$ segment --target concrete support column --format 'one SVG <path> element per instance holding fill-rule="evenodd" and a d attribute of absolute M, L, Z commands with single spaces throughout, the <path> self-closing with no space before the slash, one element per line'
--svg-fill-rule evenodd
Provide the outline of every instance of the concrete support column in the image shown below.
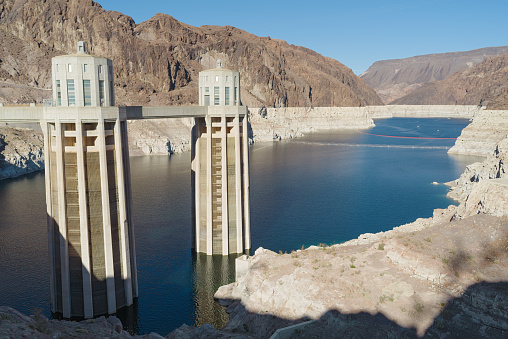
<path fill-rule="evenodd" d="M 71 318 L 71 304 L 70 281 L 70 277 L 68 244 L 66 202 L 65 191 L 66 187 L 65 182 L 64 146 L 62 125 L 60 121 L 56 119 L 56 153 L 57 171 L 58 201 L 58 219 L 57 221 L 59 229 L 60 238 L 59 242 L 60 246 L 60 259 L 61 273 L 62 295 L 62 313 L 65 318 Z"/>
<path fill-rule="evenodd" d="M 122 278 L 124 282 L 126 301 L 126 305 L 132 305 L 133 299 L 131 276 L 130 251 L 129 246 L 129 226 L 127 218 L 125 185 L 126 185 L 124 173 L 123 146 L 121 132 L 120 119 L 117 118 L 115 122 L 114 133 L 116 165 L 116 169 L 118 192 L 119 218 L 120 236 L 121 261 L 122 265 Z"/>
<path fill-rule="evenodd" d="M 192 155 L 192 166 L 194 173 L 194 177 L 192 181 L 192 188 L 194 212 L 194 237 L 195 235 L 194 243 L 194 247 L 196 252 L 200 252 L 200 208 L 200 145 L 199 141 L 200 133 L 200 118 L 194 118 L 194 129 L 192 135 L 191 149 Z"/>
<path fill-rule="evenodd" d="M 206 120 L 207 138 L 206 146 L 207 148 L 207 174 L 206 172 L 207 180 L 207 238 L 207 255 L 213 255 L 213 244 L 212 221 L 213 216 L 212 209 L 212 196 L 213 198 L 212 191 L 212 135 L 213 131 L 212 124 L 212 119 L 208 114 L 205 119 Z"/>
<path fill-rule="evenodd" d="M 222 193 L 221 191 L 222 206 L 221 210 L 222 226 L 222 255 L 229 255 L 229 229 L 228 206 L 228 176 L 227 153 L 227 120 L 225 114 L 221 118 L 221 181 L 222 181 L 221 185 Z"/>
<path fill-rule="evenodd" d="M 251 249 L 250 223 L 250 206 L 249 193 L 250 189 L 249 178 L 249 171 L 248 138 L 248 114 L 245 114 L 242 124 L 243 136 L 242 134 L 243 144 L 243 174 L 244 186 L 243 184 L 244 192 L 244 238 L 245 250 Z"/>
<path fill-rule="evenodd" d="M 242 163 L 241 152 L 240 116 L 237 114 L 234 119 L 235 143 L 235 185 L 236 195 L 235 193 L 236 201 L 236 220 L 237 242 L 237 253 L 243 253 L 243 226 L 242 200 L 241 163 Z"/>
<path fill-rule="evenodd" d="M 77 159 L 78 190 L 79 194 L 79 205 L 80 227 L 81 258 L 82 264 L 83 290 L 83 296 L 84 318 L 93 318 L 92 280 L 91 282 L 91 267 L 89 245 L 89 234 L 87 196 L 85 169 L 84 149 L 83 140 L 83 131 L 82 124 L 79 118 L 75 121 L 76 127 L 76 137 Z"/>
<path fill-rule="evenodd" d="M 116 299 L 115 290 L 114 271 L 113 254 L 112 237 L 110 211 L 108 176 L 107 161 L 106 147 L 105 124 L 104 119 L 100 118 L 98 122 L 98 135 L 97 142 L 99 147 L 99 151 L 101 186 L 102 207 L 103 215 L 103 228 L 104 240 L 105 262 L 107 292 L 108 308 L 108 313 L 112 314 L 116 312 Z"/>
<path fill-rule="evenodd" d="M 123 141 L 122 144 L 126 146 L 122 148 L 123 154 L 123 160 L 125 180 L 126 190 L 125 190 L 127 202 L 127 219 L 129 227 L 130 232 L 128 234 L 130 257 L 131 271 L 131 282 L 133 294 L 133 297 L 138 297 L 138 291 L 137 268 L 135 244 L 134 225 L 132 215 L 132 197 L 131 186 L 130 163 L 128 149 L 128 138 L 126 122 L 122 121 L 120 122 L 121 136 Z"/>
<path fill-rule="evenodd" d="M 46 197 L 48 236 L 48 248 L 50 264 L 50 289 L 51 309 L 52 313 L 57 311 L 55 279 L 55 261 L 54 224 L 52 208 L 53 206 L 52 192 L 51 175 L 51 156 L 50 156 L 52 148 L 51 143 L 51 131 L 50 124 L 46 121 L 41 121 L 40 124 L 43 132 L 44 138 L 45 175 Z"/>

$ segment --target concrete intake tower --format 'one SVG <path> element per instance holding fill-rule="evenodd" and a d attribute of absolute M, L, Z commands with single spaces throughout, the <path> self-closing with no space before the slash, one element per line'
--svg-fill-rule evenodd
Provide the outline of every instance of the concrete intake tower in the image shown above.
<path fill-rule="evenodd" d="M 85 42 L 79 42 L 77 54 L 53 57 L 52 62 L 52 76 L 53 98 L 44 102 L 44 106 L 0 107 L 0 121 L 18 123 L 40 123 L 44 134 L 45 176 L 50 272 L 51 311 L 62 314 L 64 318 L 79 317 L 91 318 L 99 315 L 116 313 L 120 308 L 132 305 L 134 298 L 138 297 L 138 287 L 132 207 L 127 129 L 127 120 L 174 118 L 193 118 L 194 124 L 191 134 L 191 158 L 193 237 L 192 246 L 195 251 L 212 255 L 225 255 L 248 252 L 251 246 L 250 232 L 248 135 L 248 109 L 240 104 L 240 73 L 224 69 L 219 62 L 218 68 L 199 72 L 199 106 L 115 106 L 113 64 L 109 59 L 87 55 Z"/>
<path fill-rule="evenodd" d="M 131 195 L 126 120 L 117 110 L 109 110 L 108 107 L 114 106 L 113 69 L 111 60 L 86 54 L 86 45 L 80 41 L 77 54 L 53 57 L 52 64 L 53 102 L 45 110 L 41 126 L 44 132 L 46 193 L 50 266 L 51 309 L 67 318 L 76 316 L 89 318 L 97 315 L 114 313 L 121 307 L 132 305 L 133 297 L 137 297 L 136 265 L 131 210 Z"/>
<path fill-rule="evenodd" d="M 240 72 L 223 69 L 219 59 L 216 69 L 199 72 L 199 105 L 209 107 L 206 117 L 195 118 L 195 125 L 192 132 L 192 172 L 194 223 L 193 244 L 195 251 L 212 255 L 217 254 L 226 255 L 234 253 L 244 253 L 251 248 L 250 233 L 248 134 L 247 114 L 240 114 L 240 110 L 230 108 L 240 108 Z"/>

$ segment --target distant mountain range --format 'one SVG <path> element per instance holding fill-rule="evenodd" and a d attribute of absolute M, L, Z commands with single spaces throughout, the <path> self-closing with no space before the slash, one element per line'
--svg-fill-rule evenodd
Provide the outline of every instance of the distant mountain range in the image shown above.
<path fill-rule="evenodd" d="M 508 54 L 504 54 L 499 56 L 489 57 L 480 63 L 472 67 L 456 73 L 443 80 L 427 83 L 403 97 L 392 101 L 392 104 L 439 104 L 480 105 L 485 106 L 490 109 L 508 109 Z"/>
<path fill-rule="evenodd" d="M 415 104 L 423 102 L 422 97 L 425 91 L 420 93 L 418 101 L 410 101 L 417 98 L 413 95 L 409 95 L 405 100 L 395 101 L 394 100 L 402 97 L 429 82 L 443 80 L 458 72 L 472 67 L 486 59 L 487 57 L 500 55 L 508 52 L 508 46 L 502 46 L 500 47 L 491 47 L 462 52 L 457 52 L 416 56 L 409 58 L 377 61 L 363 74 L 360 77 L 375 90 L 382 99 L 384 103 L 410 103 Z M 437 103 L 443 103 L 444 101 L 435 102 L 430 99 L 424 102 Z M 451 104 L 453 100 L 445 102 Z"/>
<path fill-rule="evenodd" d="M 77 41 L 86 41 L 91 54 L 111 58 L 114 62 L 117 105 L 134 105 L 197 104 L 198 92 L 198 71 L 215 67 L 217 59 L 222 59 L 224 66 L 241 72 L 242 104 L 255 107 L 330 106 L 361 106 L 383 104 L 377 94 L 348 68 L 336 60 L 325 57 L 311 50 L 268 37 L 259 37 L 233 27 L 204 26 L 194 27 L 180 22 L 168 15 L 159 14 L 137 25 L 132 18 L 116 11 L 105 11 L 97 2 L 73 0 L 0 0 L 0 102 L 26 102 L 51 97 L 51 57 L 75 52 Z"/>

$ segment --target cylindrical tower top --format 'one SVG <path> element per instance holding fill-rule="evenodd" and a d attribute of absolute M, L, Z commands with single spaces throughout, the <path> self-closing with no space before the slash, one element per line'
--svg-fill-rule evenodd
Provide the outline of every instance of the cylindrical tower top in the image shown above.
<path fill-rule="evenodd" d="M 82 107 L 86 106 L 97 107 L 101 107 L 114 106 L 114 95 L 113 66 L 112 61 L 106 58 L 92 56 L 87 53 L 85 42 L 81 41 L 77 43 L 77 54 L 59 56 L 52 58 L 52 74 L 53 98 L 55 106 L 75 106 Z"/>
<path fill-rule="evenodd" d="M 222 60 L 217 60 L 217 68 L 199 72 L 199 105 L 204 106 L 241 106 L 240 93 L 240 74 L 238 71 L 234 71 L 222 68 Z"/>

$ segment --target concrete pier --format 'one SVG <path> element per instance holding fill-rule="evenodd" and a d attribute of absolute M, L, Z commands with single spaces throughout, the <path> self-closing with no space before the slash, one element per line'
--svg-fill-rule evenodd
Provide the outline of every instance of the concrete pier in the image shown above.
<path fill-rule="evenodd" d="M 91 318 L 98 315 L 115 313 L 119 308 L 131 305 L 138 292 L 134 240 L 130 201 L 130 181 L 128 167 L 128 151 L 126 139 L 126 116 L 117 109 L 107 109 L 114 104 L 112 64 L 110 60 L 86 55 L 86 45 L 79 43 L 77 54 L 53 58 L 53 103 L 42 110 L 41 125 L 44 135 L 46 166 L 46 178 L 49 252 L 50 256 L 51 306 L 52 312 L 62 313 L 64 318 L 77 317 Z"/>
<path fill-rule="evenodd" d="M 135 262 L 133 231 L 130 212 L 129 181 L 125 180 L 127 148 L 122 147 L 126 120 L 119 117 L 112 118 L 108 116 L 97 119 L 84 114 L 74 115 L 59 108 L 59 119 L 41 121 L 45 138 L 48 233 L 51 269 L 51 289 L 52 311 L 60 313 L 67 318 L 78 316 L 89 318 L 97 315 L 115 313 L 119 308 L 133 304 L 133 297 L 137 297 L 137 284 Z"/>
<path fill-rule="evenodd" d="M 216 69 L 199 72 L 200 106 L 208 106 L 208 114 L 204 117 L 195 118 L 195 125 L 192 132 L 192 176 L 194 221 L 193 244 L 195 251 L 199 253 L 227 255 L 234 253 L 243 253 L 250 249 L 249 167 L 248 150 L 248 115 L 241 110 L 239 94 L 239 72 L 222 69 L 220 62 Z M 213 101 L 209 98 L 213 92 Z"/>

